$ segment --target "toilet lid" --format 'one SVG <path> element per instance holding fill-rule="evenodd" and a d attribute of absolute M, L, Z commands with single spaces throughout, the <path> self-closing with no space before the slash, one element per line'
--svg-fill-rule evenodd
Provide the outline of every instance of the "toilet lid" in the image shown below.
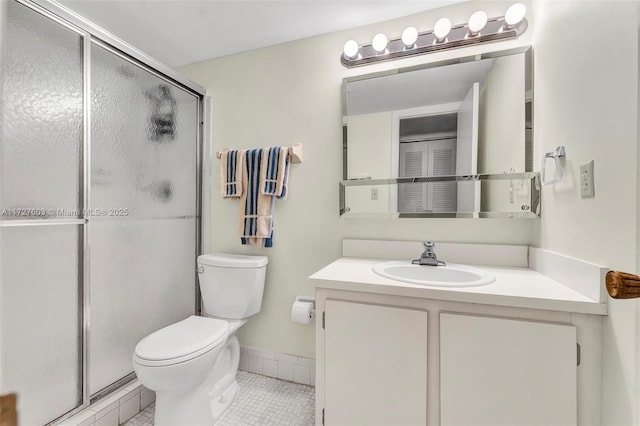
<path fill-rule="evenodd" d="M 191 316 L 186 319 L 163 328 L 148 335 L 139 342 L 135 349 L 135 355 L 139 358 L 151 361 L 161 361 L 184 357 L 207 348 L 214 347 L 226 339 L 228 332 L 228 325 L 226 321 L 217 319 L 197 316 Z"/>

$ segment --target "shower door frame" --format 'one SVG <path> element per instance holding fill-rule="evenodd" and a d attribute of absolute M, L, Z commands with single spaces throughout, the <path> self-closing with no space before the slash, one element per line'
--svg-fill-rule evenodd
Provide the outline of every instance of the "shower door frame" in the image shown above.
<path fill-rule="evenodd" d="M 135 379 L 135 373 L 131 373 L 91 396 L 89 386 L 90 298 L 89 266 L 90 256 L 90 220 L 84 214 L 90 206 L 91 116 L 91 48 L 95 44 L 140 68 L 190 93 L 198 98 L 196 164 L 196 239 L 195 256 L 208 251 L 209 245 L 209 221 L 201 219 L 210 217 L 210 161 L 203 161 L 211 158 L 211 118 L 212 103 L 204 88 L 182 76 L 171 68 L 102 29 L 83 17 L 57 3 L 47 0 L 8 0 L 14 1 L 52 20 L 79 35 L 82 41 L 83 104 L 82 135 L 81 175 L 79 197 L 83 215 L 77 219 L 16 221 L 0 224 L 0 226 L 73 225 L 81 227 L 81 235 L 79 243 L 79 304 L 78 311 L 80 327 L 78 331 L 81 362 L 78 387 L 81 391 L 82 403 L 74 409 L 51 421 L 49 425 L 60 423 L 121 386 Z M 194 313 L 199 314 L 201 310 L 201 300 L 198 288 L 196 267 L 194 263 L 194 282 L 195 288 Z"/>

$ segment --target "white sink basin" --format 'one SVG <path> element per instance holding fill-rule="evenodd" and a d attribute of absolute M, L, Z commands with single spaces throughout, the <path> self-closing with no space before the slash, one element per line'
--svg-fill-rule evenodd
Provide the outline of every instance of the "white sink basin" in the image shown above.
<path fill-rule="evenodd" d="M 373 266 L 372 270 L 377 274 L 386 278 L 418 285 L 444 287 L 466 287 L 487 285 L 495 281 L 495 277 L 491 274 L 481 269 L 469 266 L 456 264 L 448 264 L 445 266 L 437 266 L 415 265 L 408 261 L 392 261 L 379 263 Z"/>

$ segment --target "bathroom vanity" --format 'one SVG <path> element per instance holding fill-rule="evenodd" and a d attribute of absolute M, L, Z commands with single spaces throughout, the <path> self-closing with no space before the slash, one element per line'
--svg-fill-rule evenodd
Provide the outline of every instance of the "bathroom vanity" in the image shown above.
<path fill-rule="evenodd" d="M 395 254 L 391 257 L 408 259 L 419 257 L 420 244 L 412 243 L 344 240 L 344 256 L 311 276 L 316 285 L 316 424 L 437 425 L 562 425 L 595 424 L 600 423 L 601 375 L 601 316 L 608 312 L 600 283 L 607 269 L 538 249 L 517 246 L 445 245 L 439 256 L 442 260 L 471 264 L 494 257 L 495 266 L 481 266 L 483 270 L 495 276 L 495 283 L 473 287 L 437 287 L 406 283 L 383 277 L 373 272 L 374 266 L 389 259 L 380 259 L 382 252 Z"/>

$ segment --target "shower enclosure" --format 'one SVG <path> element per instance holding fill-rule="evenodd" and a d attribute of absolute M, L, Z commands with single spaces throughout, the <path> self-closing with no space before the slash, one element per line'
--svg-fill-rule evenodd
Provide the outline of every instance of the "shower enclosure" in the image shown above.
<path fill-rule="evenodd" d="M 46 424 L 74 412 L 134 377 L 130 358 L 136 344 L 144 335 L 196 312 L 196 257 L 200 250 L 200 221 L 203 90 L 66 10 L 41 1 L 11 0 L 3 3 L 1 44 L 0 237 L 0 393 L 17 392 L 21 425 Z"/>

